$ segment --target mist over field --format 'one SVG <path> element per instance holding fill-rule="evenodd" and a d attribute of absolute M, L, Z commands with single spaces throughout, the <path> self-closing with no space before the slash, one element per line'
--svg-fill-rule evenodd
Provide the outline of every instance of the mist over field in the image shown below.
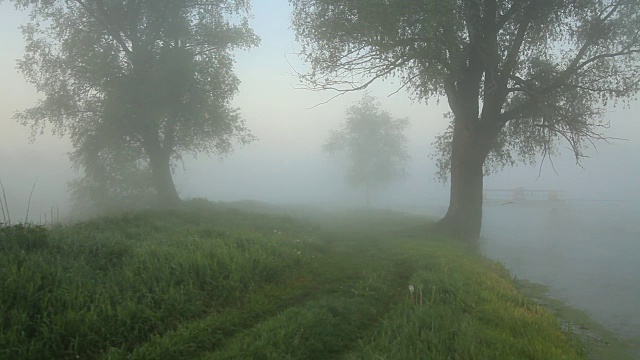
<path fill-rule="evenodd" d="M 362 95 L 350 93 L 323 104 L 335 94 L 328 92 L 316 93 L 302 90 L 293 71 L 302 71 L 306 68 L 295 55 L 296 44 L 288 22 L 289 10 L 285 3 L 275 6 L 265 1 L 256 1 L 253 5 L 254 18 L 250 23 L 262 40 L 258 49 L 237 52 L 237 71 L 242 84 L 233 104 L 240 108 L 248 127 L 259 140 L 244 147 L 239 146 L 226 158 L 199 156 L 197 160 L 187 156 L 176 171 L 177 186 L 184 197 L 203 197 L 223 201 L 251 199 L 273 202 L 304 203 L 333 202 L 357 205 L 362 195 L 345 187 L 341 166 L 327 157 L 320 148 L 330 132 L 344 117 L 344 110 Z M 0 46 L 3 54 L 0 60 L 2 83 L 0 102 L 1 131 L 0 136 L 0 167 L 8 198 L 16 216 L 24 215 L 27 200 L 34 181 L 38 182 L 32 199 L 36 209 L 56 206 L 65 212 L 70 209 L 65 184 L 78 175 L 71 170 L 67 154 L 72 149 L 67 139 L 51 135 L 51 128 L 43 128 L 31 144 L 31 128 L 16 123 L 12 116 L 34 104 L 39 97 L 35 90 L 16 69 L 16 60 L 23 56 L 24 46 L 18 26 L 27 20 L 26 13 L 16 11 L 10 3 L 3 3 L 0 8 L 3 19 L 0 32 L 5 40 Z M 586 153 L 591 157 L 582 160 L 582 167 L 577 166 L 569 150 L 565 149 L 560 157 L 552 159 L 555 171 L 547 158 L 540 172 L 537 165 L 508 168 L 485 178 L 485 188 L 555 189 L 568 191 L 570 199 L 640 199 L 640 170 L 637 165 L 640 151 L 640 123 L 636 122 L 637 102 L 632 102 L 629 109 L 611 109 L 606 118 L 612 122 L 606 135 L 625 140 L 612 140 L 613 145 L 602 142 Z M 369 92 L 380 100 L 384 108 L 394 115 L 409 118 L 411 122 L 408 132 L 410 155 L 409 177 L 394 184 L 377 195 L 378 206 L 431 206 L 435 200 L 440 204 L 448 204 L 448 184 L 442 184 L 435 179 L 432 141 L 447 127 L 446 105 L 435 101 L 428 104 L 412 101 L 404 90 L 395 93 L 398 85 L 392 79 L 375 85 Z"/>
<path fill-rule="evenodd" d="M 564 192 L 562 205 L 541 203 L 533 205 L 510 203 L 512 199 L 484 205 L 481 250 L 485 256 L 503 263 L 515 276 L 549 286 L 549 295 L 586 312 L 607 329 L 640 349 L 640 261 L 640 102 L 633 100 L 625 107 L 610 108 L 605 117 L 612 125 L 606 132 L 612 143 L 600 142 L 586 151 L 588 156 L 578 166 L 570 149 L 561 149 L 561 154 L 536 165 L 517 165 L 489 175 L 484 180 L 484 189 L 511 191 L 516 189 Z M 345 110 L 362 98 L 363 92 L 349 93 L 329 101 L 335 94 L 329 91 L 313 92 L 302 89 L 295 73 L 307 71 L 307 66 L 296 55 L 298 49 L 290 23 L 290 9 L 286 1 L 252 1 L 250 25 L 261 39 L 259 47 L 246 51 L 235 51 L 235 71 L 242 84 L 231 105 L 239 108 L 248 128 L 258 140 L 244 146 L 237 145 L 228 156 L 184 156 L 173 173 L 177 190 L 182 199 L 199 198 L 223 202 L 250 200 L 283 205 L 303 205 L 337 209 L 366 208 L 366 194 L 362 190 L 350 188 L 344 181 L 344 164 L 321 149 L 332 129 L 336 129 L 345 117 Z M 67 156 L 73 149 L 68 138 L 56 136 L 47 126 L 32 139 L 32 129 L 17 123 L 13 115 L 34 105 L 40 96 L 16 69 L 16 60 L 24 56 L 24 42 L 18 27 L 29 19 L 26 13 L 15 10 L 13 4 L 6 1 L 0 4 L 0 124 L 0 174 L 12 223 L 24 222 L 29 207 L 28 222 L 47 223 L 54 220 L 69 222 L 83 218 L 83 211 L 73 208 L 67 184 L 80 176 Z M 448 127 L 446 98 L 433 99 L 428 103 L 413 101 L 396 79 L 376 83 L 367 90 L 393 116 L 410 119 L 407 131 L 408 175 L 373 193 L 371 199 L 372 208 L 394 210 L 436 218 L 445 215 L 449 202 L 449 183 L 440 183 L 436 177 L 433 140 Z"/>

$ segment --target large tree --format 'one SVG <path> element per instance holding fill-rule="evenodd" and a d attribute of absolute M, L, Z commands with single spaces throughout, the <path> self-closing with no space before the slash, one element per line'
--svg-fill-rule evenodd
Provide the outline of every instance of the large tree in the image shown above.
<path fill-rule="evenodd" d="M 40 131 L 45 124 L 52 124 L 56 133 L 70 136 L 74 147 L 71 157 L 77 167 L 85 172 L 79 184 L 126 195 L 127 181 L 141 178 L 140 174 L 151 173 L 152 185 L 161 206 L 173 206 L 180 200 L 172 178 L 173 165 L 183 154 L 212 153 L 222 156 L 230 151 L 234 141 L 245 143 L 253 139 L 237 111 L 230 103 L 238 89 L 239 81 L 233 71 L 233 49 L 254 47 L 259 39 L 247 25 L 248 0 L 197 1 L 193 0 L 14 0 L 17 6 L 31 9 L 31 21 L 23 27 L 27 52 L 18 67 L 44 96 L 35 106 L 18 114 L 16 118 Z"/>
<path fill-rule="evenodd" d="M 446 97 L 451 111 L 451 130 L 436 142 L 447 157 L 438 163 L 451 177 L 450 207 L 439 225 L 466 239 L 478 239 L 481 227 L 483 174 L 491 165 L 504 166 L 517 160 L 534 161 L 541 153 L 543 157 L 555 154 L 559 144 L 566 140 L 578 160 L 584 155 L 584 148 L 594 140 L 605 139 L 603 114 L 610 102 L 631 97 L 637 92 L 640 78 L 638 63 L 640 48 L 640 0 L 475 0 L 465 1 L 443 0 L 290 0 L 293 6 L 293 23 L 301 49 L 301 57 L 310 64 L 310 71 L 301 78 L 310 88 L 349 91 L 362 90 L 378 79 L 394 76 L 402 81 L 416 99 L 425 100 L 434 97 Z"/>
<path fill-rule="evenodd" d="M 408 118 L 395 118 L 388 112 L 381 109 L 381 104 L 374 98 L 367 95 L 360 101 L 347 109 L 346 116 L 339 129 L 331 131 L 328 139 L 323 146 L 324 150 L 331 154 L 344 153 L 348 162 L 345 179 L 352 188 L 364 188 L 366 195 L 367 206 L 370 206 L 371 191 L 390 185 L 394 181 L 407 175 L 407 161 L 409 157 L 406 144 L 407 140 L 404 132 L 409 124 Z"/>

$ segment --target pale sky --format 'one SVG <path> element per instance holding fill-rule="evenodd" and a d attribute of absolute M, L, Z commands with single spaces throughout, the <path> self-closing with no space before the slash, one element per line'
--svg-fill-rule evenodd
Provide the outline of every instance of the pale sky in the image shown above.
<path fill-rule="evenodd" d="M 250 51 L 238 52 L 236 71 L 243 84 L 233 103 L 240 108 L 248 127 L 260 140 L 243 148 L 237 148 L 233 154 L 222 160 L 203 156 L 185 161 L 186 173 L 180 169 L 176 175 L 177 186 L 183 197 L 202 197 L 223 201 L 251 199 L 275 202 L 321 202 L 359 199 L 359 195 L 348 191 L 342 183 L 341 169 L 319 149 L 329 133 L 343 119 L 344 109 L 361 98 L 362 93 L 349 94 L 318 107 L 310 108 L 331 97 L 333 93 L 317 93 L 296 89 L 297 79 L 292 75 L 291 66 L 303 72 L 304 66 L 294 54 L 296 45 L 293 33 L 290 29 L 290 10 L 287 0 L 253 0 L 253 29 L 262 39 L 260 46 Z M 46 134 L 37 137 L 33 144 L 29 143 L 30 130 L 16 123 L 11 117 L 15 112 L 32 106 L 38 97 L 37 92 L 15 69 L 15 61 L 22 56 L 24 44 L 18 26 L 26 22 L 26 14 L 17 12 L 10 3 L 0 4 L 0 163 L 0 179 L 4 183 L 15 220 L 23 216 L 33 181 L 38 181 L 32 205 L 32 215 L 57 204 L 64 209 L 67 205 L 66 182 L 74 177 L 66 153 L 71 149 L 67 140 Z M 570 155 L 555 160 L 558 176 L 546 165 L 539 180 L 537 167 L 518 167 L 486 178 L 485 187 L 513 188 L 518 187 L 569 190 L 571 197 L 640 199 L 640 144 L 640 124 L 637 113 L 640 109 L 636 101 L 630 110 L 614 110 L 609 115 L 613 125 L 608 135 L 629 139 L 614 146 L 600 145 L 598 153 L 590 151 L 592 158 L 584 162 L 584 169 L 574 166 Z M 397 117 L 409 117 L 412 123 L 408 133 L 413 160 L 410 165 L 411 177 L 394 185 L 378 198 L 379 205 L 425 205 L 435 201 L 446 202 L 448 187 L 434 181 L 434 162 L 428 158 L 434 136 L 446 128 L 447 122 L 442 115 L 447 110 L 445 100 L 438 106 L 434 100 L 428 105 L 412 102 L 405 91 L 389 96 L 397 88 L 391 83 L 378 83 L 368 91 L 381 101 L 384 108 Z"/>

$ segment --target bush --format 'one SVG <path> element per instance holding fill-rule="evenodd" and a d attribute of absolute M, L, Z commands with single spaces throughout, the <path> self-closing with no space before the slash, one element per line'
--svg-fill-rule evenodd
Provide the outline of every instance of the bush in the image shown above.
<path fill-rule="evenodd" d="M 48 238 L 48 231 L 44 226 L 27 224 L 18 224 L 16 225 L 0 227 L 0 251 L 7 252 L 14 251 L 18 249 L 24 251 L 29 252 L 41 249 L 47 247 L 49 243 Z"/>

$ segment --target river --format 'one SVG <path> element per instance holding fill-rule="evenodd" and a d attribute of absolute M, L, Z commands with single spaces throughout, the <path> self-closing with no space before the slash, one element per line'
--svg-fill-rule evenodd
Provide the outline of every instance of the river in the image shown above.
<path fill-rule="evenodd" d="M 590 317 L 629 345 L 640 360 L 640 202 L 621 202 L 569 201 L 563 204 L 537 204 L 517 203 L 485 205 L 484 210 L 481 249 L 484 255 L 504 264 L 516 277 L 549 286 L 548 296 L 561 300 L 569 306 L 586 311 Z"/>

